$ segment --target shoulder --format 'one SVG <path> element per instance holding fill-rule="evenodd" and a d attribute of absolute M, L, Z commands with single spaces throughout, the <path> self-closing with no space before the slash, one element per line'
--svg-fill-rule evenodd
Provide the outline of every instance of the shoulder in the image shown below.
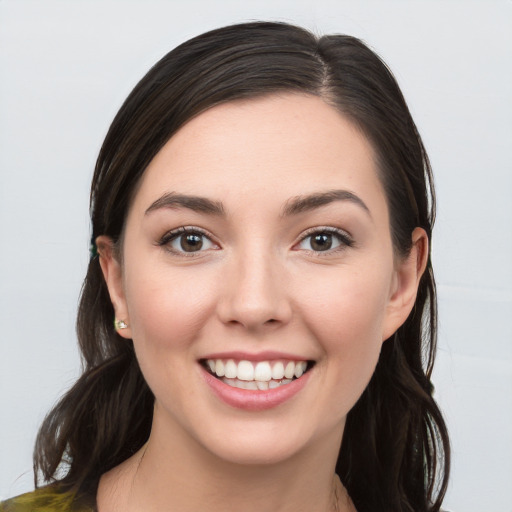
<path fill-rule="evenodd" d="M 93 508 L 88 507 L 78 504 L 72 494 L 60 492 L 56 487 L 48 486 L 36 490 L 7 500 L 0 503 L 0 512 L 94 512 Z"/>

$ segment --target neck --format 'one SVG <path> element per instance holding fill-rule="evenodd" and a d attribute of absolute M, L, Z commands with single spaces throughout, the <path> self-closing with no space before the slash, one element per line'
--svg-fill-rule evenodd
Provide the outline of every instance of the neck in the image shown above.
<path fill-rule="evenodd" d="M 290 457 L 283 460 L 266 464 L 235 463 L 218 457 L 179 430 L 171 433 L 157 419 L 154 423 L 149 441 L 136 455 L 104 476 L 101 481 L 98 493 L 98 512 L 107 512 L 144 510 L 148 512 L 163 512 L 169 510 L 179 510 L 183 512 L 204 512 L 206 503 L 209 512 L 224 512 L 228 510 L 287 512 L 335 512 L 334 469 L 342 434 L 340 430 L 322 438 L 322 442 L 306 448 Z M 345 505 L 339 506 L 339 512 L 345 511 Z M 337 490 L 338 495 L 344 491 Z M 346 500 L 340 499 L 344 505 Z"/>

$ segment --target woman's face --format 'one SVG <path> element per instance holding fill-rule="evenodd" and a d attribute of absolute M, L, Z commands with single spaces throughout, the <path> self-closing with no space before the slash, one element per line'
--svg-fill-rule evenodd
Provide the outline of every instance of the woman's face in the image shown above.
<path fill-rule="evenodd" d="M 377 172 L 372 147 L 355 126 L 317 96 L 286 94 L 219 105 L 194 118 L 172 137 L 146 169 L 126 220 L 120 266 L 99 239 L 102 265 L 117 315 L 130 326 L 119 333 L 133 340 L 140 367 L 156 399 L 153 435 L 172 436 L 226 460 L 248 463 L 278 462 L 310 448 L 316 450 L 340 441 L 346 416 L 370 381 L 382 344 L 405 320 L 413 304 L 422 264 L 415 248 L 405 261 L 394 258 L 386 200 Z M 424 235 L 416 233 L 415 247 L 426 247 Z"/>

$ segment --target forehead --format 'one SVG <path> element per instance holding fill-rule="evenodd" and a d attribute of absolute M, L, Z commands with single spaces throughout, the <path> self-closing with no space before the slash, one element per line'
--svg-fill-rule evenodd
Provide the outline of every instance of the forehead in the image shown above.
<path fill-rule="evenodd" d="M 278 200 L 315 191 L 343 188 L 370 199 L 372 195 L 384 196 L 377 174 L 373 150 L 369 142 L 353 123 L 319 97 L 299 94 L 281 94 L 254 99 L 231 102 L 213 107 L 188 122 L 170 139 L 146 169 L 136 196 L 134 206 L 146 207 L 163 193 L 172 192 L 199 195 L 221 200 L 231 200 L 236 203 L 263 197 Z"/>

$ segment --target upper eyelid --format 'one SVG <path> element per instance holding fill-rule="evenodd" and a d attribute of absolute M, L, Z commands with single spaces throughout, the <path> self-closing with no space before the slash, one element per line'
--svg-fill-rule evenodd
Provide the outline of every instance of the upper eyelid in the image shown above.
<path fill-rule="evenodd" d="M 326 232 L 332 234 L 336 234 L 340 236 L 344 237 L 353 241 L 352 235 L 347 231 L 343 229 L 330 226 L 317 226 L 315 227 L 309 228 L 302 232 L 299 236 L 298 241 L 301 241 L 310 236 L 316 233 L 324 233 Z"/>
<path fill-rule="evenodd" d="M 167 240 L 185 233 L 198 233 L 208 238 L 213 242 L 217 243 L 214 236 L 208 231 L 202 228 L 195 226 L 190 226 L 182 226 L 166 231 L 160 239 L 161 240 L 167 239 Z"/>

